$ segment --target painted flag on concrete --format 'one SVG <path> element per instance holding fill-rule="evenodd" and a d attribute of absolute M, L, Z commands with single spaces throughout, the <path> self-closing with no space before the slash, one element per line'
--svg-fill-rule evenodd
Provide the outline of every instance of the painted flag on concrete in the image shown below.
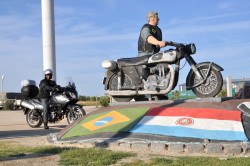
<path fill-rule="evenodd" d="M 210 108 L 178 108 L 174 107 L 170 108 L 164 108 L 158 107 L 150 109 L 146 115 L 138 123 L 130 132 L 136 133 L 140 133 L 157 134 L 170 136 L 183 137 L 188 137 L 205 139 L 222 140 L 235 140 L 246 141 L 248 140 L 245 134 L 241 120 L 241 112 L 232 110 L 222 110 Z"/>
<path fill-rule="evenodd" d="M 79 136 L 83 136 L 97 133 L 110 132 L 127 132 L 136 125 L 147 112 L 150 108 L 128 108 L 124 109 L 114 110 L 110 111 L 101 113 L 88 116 L 76 124 L 68 131 L 60 138 L 62 139 Z"/>
<path fill-rule="evenodd" d="M 97 130 L 103 128 L 113 125 L 119 124 L 120 123 L 127 122 L 131 120 L 130 118 L 116 111 L 113 111 L 98 117 L 88 122 L 82 124 L 82 126 L 91 131 Z"/>

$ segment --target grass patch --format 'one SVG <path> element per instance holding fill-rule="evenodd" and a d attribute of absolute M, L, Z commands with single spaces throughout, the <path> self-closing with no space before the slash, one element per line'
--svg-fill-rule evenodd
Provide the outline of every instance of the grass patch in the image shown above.
<path fill-rule="evenodd" d="M 60 154 L 61 160 L 60 159 L 60 164 L 67 165 L 73 165 L 100 166 L 115 164 L 118 161 L 123 158 L 128 157 L 134 156 L 136 154 L 121 152 L 114 152 L 109 150 L 94 148 L 95 149 L 92 148 L 88 149 L 75 149 L 68 151 L 66 151 Z"/>
<path fill-rule="evenodd" d="M 46 154 L 58 154 L 63 152 L 66 150 L 70 150 L 70 148 L 61 148 L 53 146 L 41 146 L 33 147 L 25 146 L 15 142 L 0 142 L 0 158 L 5 158 L 15 156 L 23 156 L 28 153 Z"/>
<path fill-rule="evenodd" d="M 101 166 L 114 164 L 120 160 L 121 159 L 126 157 L 135 156 L 135 154 L 133 153 L 119 152 L 114 152 L 109 150 L 96 148 L 86 148 L 88 149 L 82 148 L 62 148 L 54 146 L 41 146 L 33 147 L 21 145 L 17 143 L 13 142 L 0 142 L 0 160 L 7 159 L 10 157 L 22 157 L 29 153 L 40 154 L 52 154 L 50 155 L 58 154 L 60 157 L 59 164 L 64 165 L 80 165 L 97 166 Z"/>
<path fill-rule="evenodd" d="M 76 103 L 82 106 L 95 106 L 98 105 L 96 106 L 101 107 L 100 102 L 99 104 L 99 100 L 96 104 L 96 101 L 79 101 Z"/>
<path fill-rule="evenodd" d="M 237 158 L 233 157 L 231 158 L 227 158 L 222 160 L 216 157 L 182 157 L 168 158 L 160 157 L 162 158 L 154 157 L 150 159 L 151 160 L 147 163 L 143 162 L 145 161 L 137 160 L 130 163 L 123 163 L 122 166 L 153 166 L 151 165 L 158 166 L 202 166 L 200 165 L 209 166 L 250 166 L 250 158 L 245 158 L 241 157 Z"/>
<path fill-rule="evenodd" d="M 20 158 L 24 156 L 28 153 L 41 154 L 52 154 L 50 155 L 58 154 L 60 157 L 59 163 L 54 164 L 67 165 L 76 165 L 101 166 L 112 165 L 117 164 L 119 160 L 129 157 L 136 157 L 136 153 L 122 152 L 114 152 L 109 150 L 96 148 L 62 148 L 54 146 L 41 146 L 33 147 L 21 145 L 15 142 L 0 142 L 0 160 L 8 160 L 8 157 L 13 157 Z M 152 156 L 148 162 L 143 161 L 138 159 L 131 162 L 131 160 L 127 162 L 119 163 L 119 165 L 126 166 L 161 166 L 204 166 L 202 165 L 211 166 L 250 166 L 250 157 L 233 157 L 229 158 L 221 159 L 217 157 L 176 157 Z"/>

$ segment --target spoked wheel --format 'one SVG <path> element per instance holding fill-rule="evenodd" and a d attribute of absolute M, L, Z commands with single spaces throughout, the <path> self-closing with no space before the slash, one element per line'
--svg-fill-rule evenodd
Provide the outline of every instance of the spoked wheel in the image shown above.
<path fill-rule="evenodd" d="M 42 115 L 36 110 L 29 110 L 27 114 L 26 115 L 26 121 L 30 127 L 35 128 L 40 127 L 42 125 L 43 121 Z"/>
<path fill-rule="evenodd" d="M 135 85 L 132 82 L 131 78 L 125 74 L 123 79 L 121 80 L 122 84 L 122 89 L 129 89 L 127 90 L 135 89 Z M 110 80 L 109 85 L 109 90 L 112 91 L 118 91 L 118 75 L 113 75 Z M 127 102 L 131 101 L 134 97 L 135 96 L 112 96 L 115 101 L 120 102 Z"/>
<path fill-rule="evenodd" d="M 217 95 L 221 90 L 223 85 L 223 79 L 221 73 L 222 72 L 215 70 L 212 66 L 210 73 L 209 71 L 209 67 L 207 66 L 202 66 L 198 68 L 204 79 L 208 73 L 208 75 L 207 80 L 202 84 L 192 89 L 192 90 L 197 96 L 202 98 L 209 97 L 213 97 Z M 195 76 L 194 72 L 191 76 L 191 85 L 195 85 L 199 83 L 201 81 Z"/>
<path fill-rule="evenodd" d="M 74 107 L 74 108 L 69 111 L 68 110 L 67 116 L 66 114 L 68 124 L 70 124 L 77 120 L 78 119 L 84 116 L 85 114 L 86 116 L 86 113 L 82 107 L 77 105 L 75 106 Z"/>

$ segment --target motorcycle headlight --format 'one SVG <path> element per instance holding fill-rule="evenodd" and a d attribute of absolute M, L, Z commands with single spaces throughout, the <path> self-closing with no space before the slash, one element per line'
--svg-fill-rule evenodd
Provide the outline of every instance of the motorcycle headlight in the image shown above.
<path fill-rule="evenodd" d="M 189 44 L 185 46 L 185 50 L 187 54 L 195 54 L 196 52 L 196 47 L 194 43 L 190 43 L 192 44 Z"/>
<path fill-rule="evenodd" d="M 102 67 L 108 70 L 112 70 L 117 68 L 117 64 L 116 61 L 110 60 L 112 61 L 107 60 L 103 61 L 102 66 Z"/>

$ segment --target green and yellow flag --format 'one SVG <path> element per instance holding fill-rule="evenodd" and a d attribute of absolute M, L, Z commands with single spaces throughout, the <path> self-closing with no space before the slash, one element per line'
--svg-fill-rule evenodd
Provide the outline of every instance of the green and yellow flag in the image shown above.
<path fill-rule="evenodd" d="M 133 127 L 134 127 L 141 118 L 146 114 L 149 109 L 150 108 L 128 108 L 124 109 L 114 110 L 97 114 L 89 116 L 88 116 L 75 125 L 60 138 L 63 139 L 80 136 L 84 136 L 97 133 L 110 132 L 127 132 Z"/>

